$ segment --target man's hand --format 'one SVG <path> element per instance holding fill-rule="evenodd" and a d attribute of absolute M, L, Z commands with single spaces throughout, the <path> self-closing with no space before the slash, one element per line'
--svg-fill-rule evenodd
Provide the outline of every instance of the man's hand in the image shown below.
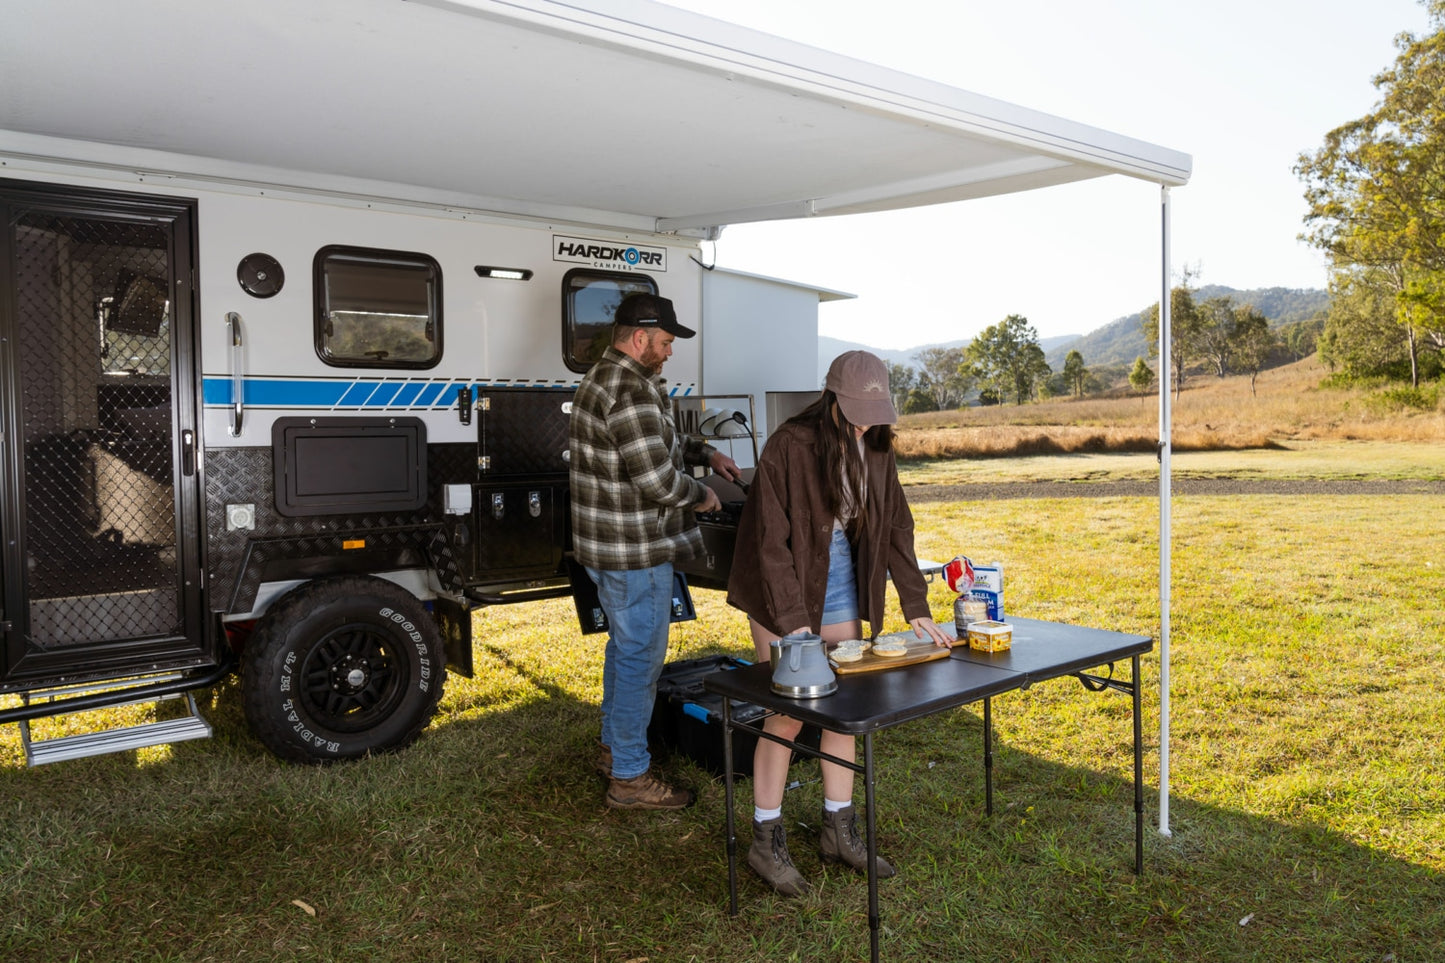
<path fill-rule="evenodd" d="M 693 510 L 698 513 L 717 511 L 721 510 L 722 504 L 718 495 L 712 488 L 707 488 L 705 497 L 703 501 L 693 506 Z"/>
<path fill-rule="evenodd" d="M 739 467 L 733 459 L 722 452 L 715 450 L 708 461 L 713 472 L 730 481 L 740 481 L 742 476 Z"/>

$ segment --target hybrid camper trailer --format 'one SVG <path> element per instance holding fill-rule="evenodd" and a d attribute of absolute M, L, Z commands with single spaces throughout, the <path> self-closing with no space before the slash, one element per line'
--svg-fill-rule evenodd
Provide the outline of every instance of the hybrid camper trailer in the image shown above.
<path fill-rule="evenodd" d="M 767 429 L 759 400 L 767 390 L 813 391 L 816 327 L 780 325 L 766 308 L 837 295 L 707 270 L 703 251 L 726 223 L 874 210 L 963 199 L 1119 172 L 1175 185 L 1188 179 L 1187 156 L 640 0 L 345 0 L 210 2 L 63 0 L 43 5 L 2 0 L 7 28 L 0 40 L 0 572 L 0 691 L 13 697 L 0 723 L 181 695 L 191 714 L 131 729 L 26 744 L 33 763 L 208 735 L 190 695 L 239 670 L 248 722 L 272 752 L 296 762 L 343 759 L 407 745 L 432 717 L 447 670 L 470 672 L 473 608 L 573 593 L 585 628 L 597 609 L 569 566 L 565 423 L 571 391 L 600 347 L 613 305 L 629 290 L 658 290 L 701 325 L 702 337 L 680 343 L 667 371 L 684 425 L 721 392 L 746 416 L 749 444 Z M 695 584 L 726 584 L 714 558 L 694 567 Z M 767 357 L 739 347 L 766 331 Z"/>

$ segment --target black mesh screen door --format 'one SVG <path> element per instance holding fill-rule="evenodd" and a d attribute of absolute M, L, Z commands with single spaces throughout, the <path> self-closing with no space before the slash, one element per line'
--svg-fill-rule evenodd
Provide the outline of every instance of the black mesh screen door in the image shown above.
<path fill-rule="evenodd" d="M 0 469 L 4 482 L 4 652 L 0 670 L 7 687 L 66 678 L 102 678 L 205 662 L 204 620 L 200 616 L 198 472 L 191 275 L 193 211 L 189 204 L 140 196 L 63 192 L 0 182 L 0 209 L 5 215 L 0 361 L 3 446 Z"/>

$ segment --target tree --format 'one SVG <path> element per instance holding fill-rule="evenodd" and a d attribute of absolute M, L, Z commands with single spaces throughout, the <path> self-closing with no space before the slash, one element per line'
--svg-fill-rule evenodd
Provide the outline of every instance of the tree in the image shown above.
<path fill-rule="evenodd" d="M 911 366 L 896 362 L 888 362 L 890 390 L 895 408 L 901 411 L 904 407 L 910 393 L 917 384 L 918 372 Z"/>
<path fill-rule="evenodd" d="M 1289 360 L 1297 361 L 1317 351 L 1317 342 L 1325 327 L 1327 311 L 1319 315 L 1308 319 L 1281 325 L 1277 332 L 1280 343 L 1289 353 Z"/>
<path fill-rule="evenodd" d="M 1228 374 L 1235 333 L 1235 304 L 1230 296 L 1218 296 L 1206 300 L 1202 305 L 1198 305 L 1199 321 L 1197 344 L 1200 352 L 1215 371 L 1217 377 L 1222 378 Z"/>
<path fill-rule="evenodd" d="M 963 349 L 934 347 L 921 350 L 914 358 L 921 366 L 918 385 L 932 395 L 936 406 L 934 410 L 947 410 L 959 407 L 964 397 L 972 387 L 972 381 L 961 368 L 964 355 Z"/>
<path fill-rule="evenodd" d="M 1338 370 L 1348 377 L 1408 377 L 1412 366 L 1406 340 L 1400 337 L 1400 328 L 1394 312 L 1395 299 L 1389 284 L 1371 276 L 1380 270 L 1363 267 L 1341 268 L 1332 271 L 1330 278 L 1331 303 L 1324 330 L 1319 339 L 1320 358 L 1333 370 Z"/>
<path fill-rule="evenodd" d="M 1085 385 L 1088 375 L 1082 354 L 1076 350 L 1070 350 L 1065 358 L 1062 375 L 1065 383 L 1075 398 L 1082 398 L 1085 392 Z"/>
<path fill-rule="evenodd" d="M 1150 368 L 1143 357 L 1137 357 L 1128 379 L 1131 386 L 1136 392 L 1143 394 L 1150 390 L 1154 385 L 1156 378 L 1154 371 Z"/>
<path fill-rule="evenodd" d="M 1373 81 L 1382 94 L 1373 111 L 1328 133 L 1320 150 L 1300 156 L 1295 171 L 1306 183 L 1308 241 L 1328 253 L 1333 271 L 1366 269 L 1349 282 L 1357 291 L 1362 284 L 1374 285 L 1404 335 L 1413 385 L 1419 384 L 1419 351 L 1423 348 L 1445 353 L 1445 0 L 1427 0 L 1433 31 L 1422 38 L 1406 32 L 1395 39 L 1398 52 L 1393 68 L 1383 71 Z"/>
<path fill-rule="evenodd" d="M 1051 372 L 1036 332 L 1024 317 L 1010 314 L 1002 321 L 986 329 L 974 338 L 966 350 L 963 370 L 999 399 L 1012 395 L 1018 405 L 1034 398 L 1037 383 Z"/>
<path fill-rule="evenodd" d="M 1234 309 L 1233 332 L 1231 343 L 1231 351 L 1234 362 L 1240 370 L 1249 374 L 1251 395 L 1255 397 L 1257 376 L 1269 359 L 1278 342 L 1269 326 L 1269 320 L 1251 305 L 1243 305 Z"/>
<path fill-rule="evenodd" d="M 928 391 L 920 387 L 915 387 L 909 391 L 899 410 L 904 414 L 910 414 L 935 411 L 939 410 L 934 396 Z"/>
<path fill-rule="evenodd" d="M 1176 400 L 1181 392 L 1188 364 L 1200 355 L 1201 330 L 1205 321 L 1195 301 L 1191 283 L 1197 275 L 1197 268 L 1186 268 L 1180 285 L 1170 290 L 1170 361 L 1173 369 Z M 1160 308 L 1157 302 L 1143 314 L 1144 332 L 1149 343 L 1149 357 L 1157 357 L 1159 353 Z"/>

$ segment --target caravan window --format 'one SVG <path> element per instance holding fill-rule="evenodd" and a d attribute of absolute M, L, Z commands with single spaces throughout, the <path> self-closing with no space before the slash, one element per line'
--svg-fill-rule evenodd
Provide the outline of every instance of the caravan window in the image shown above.
<path fill-rule="evenodd" d="M 599 359 L 609 342 L 613 314 L 625 295 L 636 292 L 658 294 L 657 285 L 651 278 L 641 274 L 604 272 L 590 269 L 575 269 L 567 272 L 563 280 L 563 342 L 564 360 L 570 370 L 584 373 Z"/>
<path fill-rule="evenodd" d="M 429 368 L 439 362 L 442 348 L 441 272 L 436 260 L 421 254 L 332 246 L 318 251 L 314 263 L 315 299 L 315 344 L 318 355 L 329 365 L 392 368 Z"/>

